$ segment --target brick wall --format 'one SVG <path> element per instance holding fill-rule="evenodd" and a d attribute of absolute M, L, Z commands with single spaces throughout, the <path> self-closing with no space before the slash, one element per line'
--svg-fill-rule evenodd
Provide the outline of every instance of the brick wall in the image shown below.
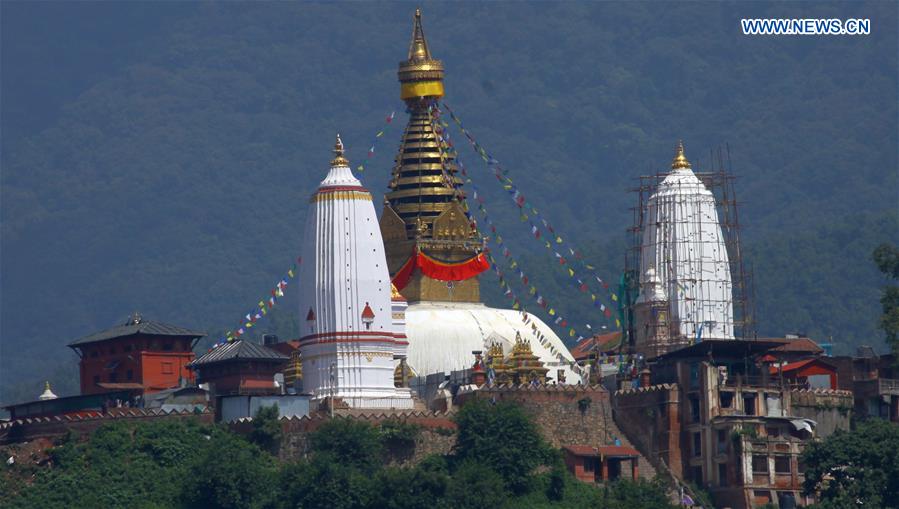
<path fill-rule="evenodd" d="M 525 412 L 531 416 L 540 429 L 544 437 L 553 447 L 558 448 L 568 445 L 588 445 L 592 446 L 611 445 L 618 439 L 625 446 L 632 446 L 628 436 L 621 431 L 613 419 L 609 393 L 602 385 L 585 386 L 562 385 L 538 387 L 520 386 L 483 387 L 479 390 L 457 395 L 458 404 L 463 404 L 470 399 L 486 399 L 498 401 L 511 401 L 521 405 Z M 655 476 L 656 470 L 642 455 L 638 462 L 639 477 L 650 479 Z"/>
<path fill-rule="evenodd" d="M 415 464 L 430 454 L 449 454 L 455 442 L 457 426 L 451 419 L 450 415 L 437 412 L 414 412 L 394 414 L 368 414 L 355 412 L 348 415 L 341 415 L 333 418 L 342 419 L 351 419 L 377 425 L 387 420 L 398 420 L 419 426 L 420 431 L 411 450 L 404 448 L 388 448 L 386 452 L 385 462 L 396 465 Z M 316 414 L 312 416 L 300 418 L 281 418 L 282 438 L 278 456 L 281 460 L 289 461 L 307 457 L 310 452 L 309 435 L 331 419 L 327 415 Z M 243 434 L 249 433 L 252 428 L 251 419 L 243 419 L 229 425 L 231 430 Z"/>
<path fill-rule="evenodd" d="M 838 429 L 849 430 L 852 411 L 854 401 L 852 392 L 843 390 L 819 389 L 797 390 L 790 391 L 791 408 L 790 415 L 812 419 L 817 423 L 816 436 L 824 438 L 832 434 Z"/>
<path fill-rule="evenodd" d="M 683 478 L 682 453 L 680 438 L 680 394 L 676 384 L 663 384 L 641 388 L 616 391 L 613 397 L 613 408 L 615 421 L 642 454 L 647 457 L 654 466 L 659 467 L 659 462 L 664 463 L 673 474 L 679 478 Z"/>
<path fill-rule="evenodd" d="M 185 410 L 181 412 L 174 411 L 166 412 L 159 410 L 129 409 L 114 409 L 107 413 L 94 412 L 83 415 L 46 417 L 22 419 L 10 422 L 0 423 L 0 444 L 20 443 L 37 439 L 52 439 L 62 437 L 71 432 L 82 435 L 91 433 L 99 427 L 110 422 L 125 420 L 135 422 L 141 422 L 154 419 L 194 419 L 210 425 L 213 421 L 213 414 L 207 410 L 201 413 L 195 413 Z"/>

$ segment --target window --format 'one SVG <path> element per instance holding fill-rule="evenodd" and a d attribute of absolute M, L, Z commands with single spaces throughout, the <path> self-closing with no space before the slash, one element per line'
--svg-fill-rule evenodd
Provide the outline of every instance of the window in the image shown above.
<path fill-rule="evenodd" d="M 161 370 L 162 374 L 172 374 L 173 372 L 172 363 L 170 362 L 163 362 L 161 365 Z"/>
<path fill-rule="evenodd" d="M 693 433 L 693 444 L 692 451 L 694 457 L 698 457 L 702 455 L 701 446 L 701 433 L 697 432 L 698 433 Z"/>
<path fill-rule="evenodd" d="M 170 351 L 174 348 L 173 347 L 172 343 L 164 343 L 163 346 L 163 350 L 166 351 Z"/>
<path fill-rule="evenodd" d="M 778 506 L 782 509 L 796 509 L 796 498 L 793 492 L 777 492 Z"/>
<path fill-rule="evenodd" d="M 694 396 L 690 396 L 690 402 L 691 414 L 692 422 L 700 422 L 700 403 L 698 397 Z"/>
<path fill-rule="evenodd" d="M 118 374 L 114 372 L 109 374 L 109 382 L 112 383 L 116 383 L 118 380 Z"/>
<path fill-rule="evenodd" d="M 133 380 L 133 370 L 129 369 L 126 372 L 126 379 L 129 381 Z"/>
<path fill-rule="evenodd" d="M 94 375 L 93 378 L 93 382 L 95 385 L 100 383 L 100 376 L 98 375 Z"/>
<path fill-rule="evenodd" d="M 791 474 L 791 465 L 790 456 L 779 455 L 774 457 L 774 465 L 775 473 L 780 474 Z"/>
<path fill-rule="evenodd" d="M 772 499 L 771 492 L 767 490 L 753 490 L 753 496 L 754 500 L 753 501 L 755 505 L 765 505 L 771 503 Z"/>
<path fill-rule="evenodd" d="M 593 472 L 597 470 L 597 466 L 598 460 L 597 458 L 586 457 L 584 460 L 584 472 Z"/>
<path fill-rule="evenodd" d="M 731 408 L 733 401 L 733 393 L 729 391 L 720 391 L 719 394 L 720 400 L 720 404 L 721 408 Z"/>
<path fill-rule="evenodd" d="M 752 467 L 753 473 L 760 474 L 768 474 L 768 460 L 767 456 L 763 455 L 752 455 Z"/>
<path fill-rule="evenodd" d="M 756 415 L 756 411 L 755 404 L 756 399 L 754 394 L 748 394 L 743 396 L 744 410 L 744 415 Z"/>
<path fill-rule="evenodd" d="M 719 486 L 723 487 L 727 487 L 727 465 L 723 463 L 718 464 L 718 480 Z"/>
<path fill-rule="evenodd" d="M 780 428 L 778 427 L 766 427 L 766 433 L 768 437 L 770 437 L 775 438 L 780 436 Z"/>
<path fill-rule="evenodd" d="M 717 454 L 725 454 L 727 450 L 727 440 L 728 434 L 726 429 L 722 429 L 717 431 Z"/>

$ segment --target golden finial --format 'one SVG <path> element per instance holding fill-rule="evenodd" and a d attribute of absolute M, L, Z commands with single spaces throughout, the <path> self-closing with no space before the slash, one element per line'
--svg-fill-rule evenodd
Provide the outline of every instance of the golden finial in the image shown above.
<path fill-rule="evenodd" d="M 333 151 L 335 155 L 331 162 L 331 167 L 344 166 L 349 166 L 349 162 L 344 156 L 344 146 L 340 137 L 339 132 L 336 137 L 336 140 Z"/>
<path fill-rule="evenodd" d="M 45 390 L 47 391 L 51 390 L 51 386 L 49 381 L 45 381 Z"/>
<path fill-rule="evenodd" d="M 684 147 L 683 143 L 680 139 L 677 146 L 675 158 L 673 159 L 671 167 L 673 169 L 691 169 L 691 164 L 686 158 L 684 154 Z"/>
<path fill-rule="evenodd" d="M 442 62 L 432 57 L 426 40 L 423 31 L 420 8 L 415 10 L 412 36 L 406 61 L 400 63 L 398 75 L 399 80 L 402 84 L 401 93 L 401 98 L 405 100 L 424 97 L 443 97 L 442 81 L 444 76 L 444 68 Z"/>
<path fill-rule="evenodd" d="M 412 38 L 408 54 L 408 60 L 411 62 L 415 62 L 431 60 L 431 57 L 426 40 L 424 36 L 421 21 L 421 11 L 418 7 L 415 12 Z"/>

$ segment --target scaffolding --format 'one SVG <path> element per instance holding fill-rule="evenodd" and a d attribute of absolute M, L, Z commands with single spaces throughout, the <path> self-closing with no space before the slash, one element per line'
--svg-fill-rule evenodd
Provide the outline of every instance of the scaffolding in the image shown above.
<path fill-rule="evenodd" d="M 636 194 L 636 205 L 632 207 L 633 223 L 628 229 L 629 245 L 625 255 L 625 326 L 628 347 L 634 351 L 638 335 L 654 335 L 676 348 L 690 344 L 701 335 L 704 317 L 716 309 L 724 309 L 730 304 L 733 329 L 726 334 L 739 339 L 755 338 L 752 275 L 745 267 L 740 240 L 739 204 L 736 197 L 729 147 L 725 146 L 710 150 L 705 168 L 697 166 L 693 173 L 712 195 L 717 218 L 699 207 L 695 213 L 683 212 L 684 203 L 675 199 L 667 204 L 680 219 L 689 218 L 694 224 L 658 224 L 661 213 L 653 208 L 650 198 L 658 192 L 662 182 L 671 172 L 643 175 L 637 178 L 638 186 L 630 191 Z M 688 266 L 692 274 L 705 275 L 706 280 L 689 281 L 674 291 L 689 293 L 690 298 L 681 299 L 669 297 L 652 306 L 652 317 L 665 316 L 665 320 L 649 320 L 637 329 L 638 296 L 645 292 L 647 265 L 654 265 L 662 286 L 670 290 L 677 269 Z M 705 266 L 718 243 L 717 234 L 703 234 L 713 230 L 711 223 L 716 221 L 720 228 L 720 235 L 726 249 L 729 278 L 716 274 L 718 268 Z M 659 261 L 646 254 L 654 249 L 658 253 L 671 249 L 676 255 Z M 687 306 L 696 311 L 692 316 L 684 316 L 683 300 L 699 300 Z M 675 242 L 670 246 L 644 246 L 649 237 L 662 243 Z M 647 228 L 651 225 L 660 230 L 653 235 L 647 235 Z M 672 188 L 670 179 L 667 188 Z M 645 315 L 640 321 L 647 321 Z"/>

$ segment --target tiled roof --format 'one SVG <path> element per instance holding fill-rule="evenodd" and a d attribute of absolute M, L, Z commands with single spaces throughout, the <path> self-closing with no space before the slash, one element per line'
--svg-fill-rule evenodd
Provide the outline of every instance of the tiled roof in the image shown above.
<path fill-rule="evenodd" d="M 829 370 L 835 371 L 835 367 L 828 363 L 817 358 L 811 358 L 813 359 L 808 359 L 791 363 L 785 364 L 780 368 L 776 366 L 771 366 L 769 369 L 771 374 L 777 374 L 781 369 L 785 373 L 793 372 L 814 364 Z"/>
<path fill-rule="evenodd" d="M 788 342 L 781 346 L 772 349 L 771 351 L 780 352 L 788 352 L 809 353 L 818 354 L 823 353 L 823 349 L 819 345 L 809 338 L 803 337 Z"/>
<path fill-rule="evenodd" d="M 213 349 L 191 362 L 188 366 L 194 367 L 202 365 L 241 359 L 254 360 L 264 360 L 276 362 L 285 361 L 289 359 L 289 357 L 279 352 L 265 346 L 255 343 L 243 340 L 233 341 L 235 342 L 226 343 Z"/>
<path fill-rule="evenodd" d="M 116 326 L 109 329 L 86 336 L 69 343 L 70 348 L 71 347 L 139 334 L 154 336 L 168 336 L 197 338 L 205 336 L 205 332 L 194 331 L 178 326 L 152 321 L 138 320 L 130 320 L 125 324 Z"/>
<path fill-rule="evenodd" d="M 622 446 L 603 446 L 595 447 L 584 445 L 569 445 L 563 447 L 576 456 L 597 457 L 631 457 L 639 455 L 638 451 L 630 447 Z"/>
<path fill-rule="evenodd" d="M 597 335 L 580 342 L 573 348 L 570 351 L 573 357 L 578 360 L 586 358 L 597 346 L 600 352 L 607 352 L 618 347 L 621 342 L 621 333 L 617 331 L 601 335 Z"/>

